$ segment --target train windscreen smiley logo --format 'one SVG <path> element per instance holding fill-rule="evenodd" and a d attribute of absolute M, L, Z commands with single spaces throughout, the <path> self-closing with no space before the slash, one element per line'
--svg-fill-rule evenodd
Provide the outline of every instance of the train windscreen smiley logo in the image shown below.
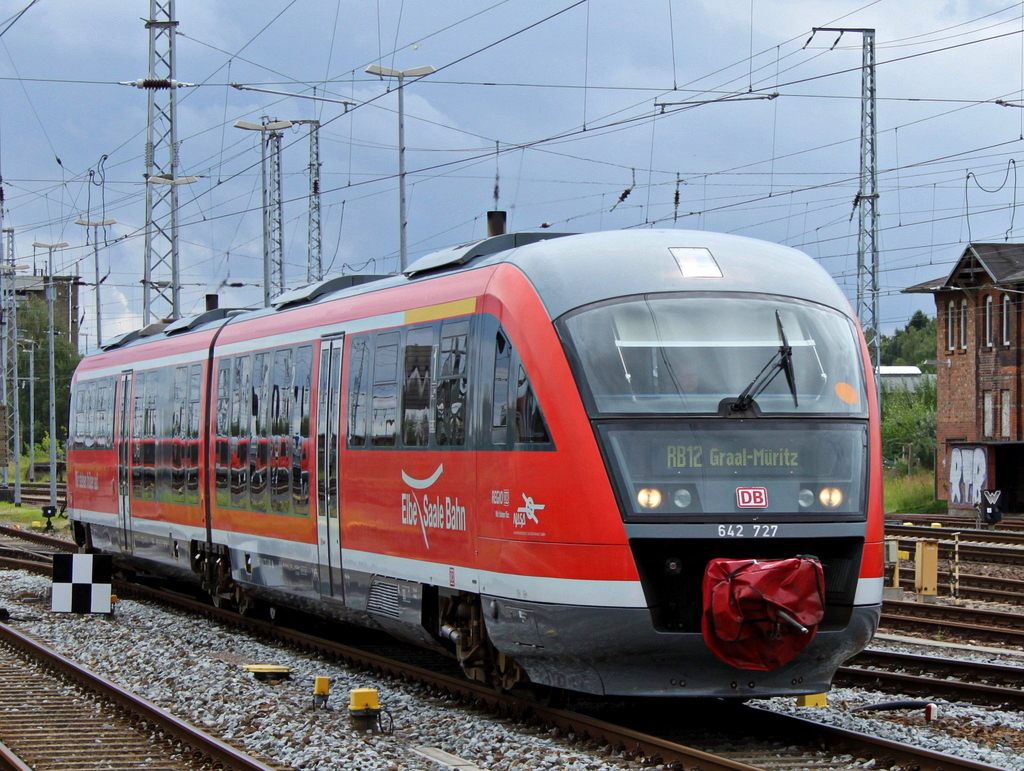
<path fill-rule="evenodd" d="M 768 498 L 767 489 L 762 487 L 741 487 L 736 489 L 736 494 L 737 506 L 741 508 L 764 508 L 768 506 Z"/>

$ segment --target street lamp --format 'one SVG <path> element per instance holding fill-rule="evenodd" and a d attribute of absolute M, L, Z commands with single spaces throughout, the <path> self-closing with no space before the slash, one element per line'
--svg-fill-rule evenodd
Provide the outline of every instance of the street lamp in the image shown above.
<path fill-rule="evenodd" d="M 271 194 L 268 182 L 266 146 L 270 142 L 274 142 L 273 153 L 275 168 L 279 170 L 280 136 L 279 132 L 292 126 L 293 122 L 288 120 L 272 121 L 264 118 L 264 122 L 259 124 L 241 120 L 236 121 L 234 127 L 246 130 L 262 132 L 261 147 L 262 198 L 263 216 L 263 261 L 264 283 L 264 307 L 269 307 L 271 303 L 272 286 L 271 273 L 271 231 L 277 229 L 271 226 L 275 219 L 279 224 L 281 220 L 280 212 L 275 218 L 272 208 L 280 205 L 280 190 L 276 185 L 277 176 L 273 175 L 271 182 L 275 188 L 274 201 L 271 201 Z M 284 288 L 283 252 L 280 256 L 280 290 Z"/>
<path fill-rule="evenodd" d="M 96 323 L 96 344 L 98 349 L 102 346 L 101 323 L 101 299 L 99 265 L 98 228 L 116 224 L 116 219 L 106 219 L 98 221 L 91 221 L 80 218 L 76 220 L 75 224 L 93 228 L 95 283 Z"/>
<path fill-rule="evenodd" d="M 57 504 L 56 417 L 55 347 L 54 338 L 54 281 L 53 254 L 54 250 L 67 247 L 69 243 L 63 242 L 52 244 L 33 242 L 33 248 L 43 248 L 48 250 L 48 275 L 47 284 L 48 326 L 49 392 L 49 454 L 50 476 L 50 505 L 55 508 Z"/>
<path fill-rule="evenodd" d="M 29 469 L 27 473 L 30 482 L 36 481 L 36 350 L 39 346 L 32 340 L 19 338 L 18 342 L 29 346 L 28 350 L 22 347 L 22 351 L 27 351 L 29 355 Z M 18 435 L 17 440 L 18 454 L 20 454 L 20 424 L 18 424 Z M 20 490 L 16 490 L 15 494 L 17 498 L 15 502 L 20 506 Z"/>
<path fill-rule="evenodd" d="M 405 173 L 404 155 L 405 151 L 404 134 L 404 115 L 403 82 L 406 77 L 423 77 L 436 71 L 429 65 L 403 70 L 398 70 L 373 64 L 366 68 L 366 73 L 380 76 L 398 78 L 398 115 L 399 119 L 398 130 L 399 160 L 399 189 L 400 199 L 399 203 L 400 253 L 400 265 L 399 272 L 403 272 L 407 266 L 406 218 Z"/>

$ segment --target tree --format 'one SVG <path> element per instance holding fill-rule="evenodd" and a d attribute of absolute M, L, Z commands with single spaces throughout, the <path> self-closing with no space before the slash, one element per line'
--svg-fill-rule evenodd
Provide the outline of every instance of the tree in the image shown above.
<path fill-rule="evenodd" d="M 918 310 L 903 329 L 895 331 L 892 336 L 883 335 L 880 344 L 881 365 L 920 366 L 923 371 L 934 372 L 933 365 L 923 366 L 924 361 L 936 358 L 936 320 Z"/>
<path fill-rule="evenodd" d="M 890 459 L 904 458 L 916 468 L 933 469 L 936 444 L 936 386 L 933 378 L 926 374 L 912 391 L 904 387 L 882 387 L 881 400 L 883 455 Z M 917 311 L 902 330 L 898 330 L 891 336 L 882 336 L 881 347 L 881 365 L 920 366 L 924 372 L 934 372 L 934 365 L 923 366 L 924 361 L 936 358 L 936 318 L 930 318 L 921 311 Z"/>
<path fill-rule="evenodd" d="M 904 458 L 916 468 L 933 469 L 936 445 L 936 386 L 932 377 L 926 376 L 921 378 L 915 390 L 902 387 L 888 387 L 883 385 L 881 400 L 883 456 L 890 459 Z"/>
<path fill-rule="evenodd" d="M 37 444 L 41 442 L 49 429 L 50 403 L 48 382 L 49 376 L 48 310 L 46 301 L 35 295 L 28 295 L 24 303 L 19 305 L 17 320 L 21 351 L 19 353 L 19 378 L 23 378 L 19 392 L 19 407 L 22 430 L 22 446 L 28 448 L 30 406 L 29 401 L 30 390 L 27 383 L 29 370 L 28 357 L 32 357 L 35 377 L 34 390 L 35 401 L 34 410 L 35 423 L 34 434 Z M 67 331 L 57 327 L 54 336 L 55 395 L 55 407 L 58 446 L 63 447 L 67 439 L 70 403 L 70 382 L 76 366 L 81 358 L 71 341 Z M 30 459 L 33 453 L 29 450 Z"/>

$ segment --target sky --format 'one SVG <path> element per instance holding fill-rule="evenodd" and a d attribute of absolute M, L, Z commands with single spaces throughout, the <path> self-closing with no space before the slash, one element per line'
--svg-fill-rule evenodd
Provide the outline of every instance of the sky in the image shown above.
<path fill-rule="evenodd" d="M 1018 218 L 1018 156 L 1024 154 L 1024 4 L 993 0 L 484 0 L 473 2 L 310 0 L 175 0 L 174 9 L 177 94 L 178 175 L 198 178 L 177 190 L 182 315 L 202 312 L 206 294 L 218 294 L 223 307 L 259 306 L 264 301 L 260 134 L 235 128 L 235 121 L 320 120 L 322 262 L 325 275 L 395 272 L 399 259 L 398 101 L 394 81 L 365 73 L 372 63 L 401 70 L 430 65 L 435 73 L 403 81 L 408 259 L 486 236 L 486 211 L 507 210 L 509 229 L 578 232 L 659 227 L 733 233 L 794 246 L 821 263 L 856 305 L 863 29 L 875 29 L 880 325 L 885 334 L 903 326 L 917 309 L 934 316 L 932 296 L 900 294 L 907 286 L 947 275 L 969 241 L 1024 241 L 1024 212 Z M 70 245 L 53 252 L 55 274 L 81 276 L 82 349 L 95 346 L 97 262 L 104 341 L 143 325 L 147 92 L 123 83 L 149 75 L 149 0 L 0 0 L 0 172 L 4 194 L 3 227 L 13 229 L 16 265 L 43 272 L 48 255 L 32 243 Z M 305 124 L 282 131 L 284 283 L 290 289 L 307 283 L 309 134 Z M 95 229 L 74 224 L 79 219 L 117 223 Z M 815 27 L 846 28 L 849 32 L 812 32 Z M 154 313 L 167 309 L 154 294 Z"/>

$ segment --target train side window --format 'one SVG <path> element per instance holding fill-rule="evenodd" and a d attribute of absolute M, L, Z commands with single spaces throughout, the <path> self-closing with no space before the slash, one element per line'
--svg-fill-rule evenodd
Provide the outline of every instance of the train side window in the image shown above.
<path fill-rule="evenodd" d="M 229 357 L 219 361 L 217 379 L 215 459 L 215 502 L 217 506 L 225 507 L 230 503 L 229 488 L 230 464 L 230 437 L 231 393 L 230 389 L 232 361 Z"/>
<path fill-rule="evenodd" d="M 313 349 L 311 345 L 301 345 L 296 350 L 292 392 L 294 407 L 291 412 L 293 421 L 292 432 L 295 438 L 291 458 L 292 482 L 292 492 L 295 515 L 309 516 L 309 461 L 308 454 L 311 428 L 310 423 Z"/>
<path fill-rule="evenodd" d="M 372 399 L 371 442 L 374 447 L 394 446 L 396 441 L 396 426 L 398 403 L 397 373 L 399 332 L 379 334 L 376 341 Z"/>
<path fill-rule="evenodd" d="M 430 423 L 430 402 L 434 336 L 434 327 L 425 327 L 408 330 L 404 354 L 405 361 L 402 428 L 403 442 L 406 447 L 425 446 L 429 443 Z"/>
<path fill-rule="evenodd" d="M 361 447 L 366 445 L 366 420 L 370 382 L 369 372 L 371 356 L 368 336 L 352 337 L 349 367 L 348 387 L 347 434 L 347 447 Z"/>
<path fill-rule="evenodd" d="M 89 448 L 94 447 L 95 439 L 95 401 L 97 384 L 94 380 L 93 382 L 88 383 L 84 395 L 85 408 L 84 411 L 84 447 Z"/>
<path fill-rule="evenodd" d="M 270 401 L 270 430 L 271 436 L 269 482 L 271 511 L 277 513 L 291 513 L 290 483 L 291 461 L 294 441 L 291 432 L 292 413 L 294 404 L 293 379 L 293 362 L 292 349 L 287 348 L 275 351 L 271 379 L 272 385 Z"/>
<path fill-rule="evenodd" d="M 493 444 L 500 445 L 507 445 L 507 437 L 509 390 L 509 377 L 511 357 L 511 346 L 503 333 L 499 330 L 496 334 L 495 347 L 495 360 L 493 380 L 491 431 Z"/>
<path fill-rule="evenodd" d="M 444 323 L 442 327 L 438 384 L 435 400 L 436 425 L 435 429 L 438 445 L 461 446 L 465 444 L 466 426 L 469 320 Z"/>
<path fill-rule="evenodd" d="M 521 363 L 518 368 L 517 386 L 515 406 L 515 443 L 547 443 L 551 441 L 541 409 L 528 378 L 524 367 Z"/>
<path fill-rule="evenodd" d="M 248 501 L 249 449 L 251 430 L 253 403 L 251 379 L 251 359 L 249 355 L 235 357 L 232 381 L 231 445 L 229 482 L 231 506 L 241 508 L 245 507 Z"/>
<path fill-rule="evenodd" d="M 73 404 L 74 410 L 73 432 L 70 444 L 74 449 L 87 449 L 93 446 L 94 440 L 90 423 L 90 414 L 92 410 L 93 393 L 96 386 L 95 382 L 80 383 L 76 384 Z"/>
<path fill-rule="evenodd" d="M 192 364 L 189 370 L 189 378 L 187 398 L 186 424 L 184 433 L 185 443 L 185 475 L 186 503 L 190 505 L 197 505 L 199 501 L 199 441 L 200 421 L 202 364 Z"/>
<path fill-rule="evenodd" d="M 134 401 L 132 483 L 134 497 L 145 500 L 153 500 L 155 496 L 156 478 L 157 433 L 156 428 L 156 403 L 158 388 L 158 371 L 153 370 L 139 373 L 136 380 Z"/>
<path fill-rule="evenodd" d="M 254 354 L 252 378 L 252 416 L 249 452 L 249 471 L 250 503 L 252 510 L 263 512 L 267 511 L 267 481 L 269 454 L 268 409 L 268 397 L 270 374 L 269 354 L 264 352 Z"/>
<path fill-rule="evenodd" d="M 188 387 L 188 369 L 185 365 L 174 368 L 173 379 L 171 420 L 170 473 L 170 487 L 171 497 L 174 502 L 183 503 L 185 499 L 185 458 L 187 453 L 185 442 L 185 433 Z"/>
<path fill-rule="evenodd" d="M 146 372 L 137 372 L 133 380 L 131 442 L 131 476 L 132 496 L 141 500 L 144 496 L 142 478 L 144 431 L 143 425 L 145 396 Z"/>
<path fill-rule="evenodd" d="M 98 387 L 96 408 L 97 424 L 96 447 L 109 448 L 113 446 L 114 416 L 113 402 L 114 398 L 114 389 L 115 379 L 107 378 L 99 382 Z"/>
<path fill-rule="evenodd" d="M 173 397 L 173 371 L 169 368 L 161 368 L 150 372 L 147 379 L 146 400 L 146 416 L 147 430 L 150 440 L 146 445 L 152 450 L 152 455 L 145 465 L 151 498 L 159 502 L 164 503 L 171 500 L 171 460 L 172 444 L 170 415 L 165 415 L 168 394 Z"/>

